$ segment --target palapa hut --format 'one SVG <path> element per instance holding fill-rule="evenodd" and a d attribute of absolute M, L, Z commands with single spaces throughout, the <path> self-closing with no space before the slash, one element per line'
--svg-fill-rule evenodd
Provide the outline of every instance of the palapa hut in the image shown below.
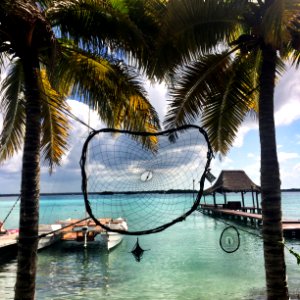
<path fill-rule="evenodd" d="M 260 186 L 256 185 L 247 175 L 243 170 L 223 170 L 220 174 L 214 185 L 204 191 L 204 195 L 212 195 L 214 200 L 214 204 L 216 207 L 216 193 L 224 194 L 224 203 L 223 207 L 233 209 L 241 209 L 245 208 L 244 195 L 245 193 L 250 192 L 252 193 L 253 207 L 253 211 L 259 210 L 258 195 L 261 190 Z M 226 193 L 233 193 L 231 192 L 241 193 L 242 205 L 241 202 L 231 201 L 227 202 L 227 198 Z M 254 193 L 256 194 L 256 204 L 255 206 Z"/>

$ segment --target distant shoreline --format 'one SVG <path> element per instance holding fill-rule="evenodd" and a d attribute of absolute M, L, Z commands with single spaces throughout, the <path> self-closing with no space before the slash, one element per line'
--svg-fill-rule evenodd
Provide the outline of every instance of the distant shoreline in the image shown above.
<path fill-rule="evenodd" d="M 128 191 L 118 192 L 114 192 L 106 191 L 108 192 L 90 193 L 91 194 L 107 195 L 118 194 L 140 194 L 142 193 L 147 194 L 151 193 L 162 194 L 167 194 L 184 193 L 182 194 L 189 193 L 196 193 L 199 191 L 187 190 L 171 190 L 165 191 L 160 190 L 156 191 L 140 191 L 134 192 Z M 61 196 L 68 195 L 82 195 L 82 192 L 60 192 L 58 193 L 41 193 L 40 196 L 54 196 L 63 195 Z M 300 188 L 292 188 L 290 189 L 282 189 L 281 192 L 300 192 Z M 21 194 L 0 194 L 0 197 L 11 197 L 15 196 L 16 197 L 20 195 Z"/>

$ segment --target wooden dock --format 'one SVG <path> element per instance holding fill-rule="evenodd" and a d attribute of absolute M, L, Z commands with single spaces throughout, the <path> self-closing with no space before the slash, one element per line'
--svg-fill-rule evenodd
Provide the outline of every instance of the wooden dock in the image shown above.
<path fill-rule="evenodd" d="M 230 219 L 234 221 L 242 222 L 246 225 L 250 225 L 252 227 L 261 227 L 262 223 L 262 215 L 257 213 L 253 213 L 253 208 L 249 207 L 242 207 L 238 210 L 236 210 L 225 208 L 221 205 L 214 205 L 200 204 L 198 210 L 205 214 L 226 219 Z M 283 233 L 285 237 L 294 238 L 300 238 L 300 220 L 282 220 Z"/>
<path fill-rule="evenodd" d="M 9 234 L 1 234 L 0 237 L 0 261 L 3 262 L 9 259 L 16 257 L 17 253 L 17 243 L 18 233 L 13 233 Z"/>

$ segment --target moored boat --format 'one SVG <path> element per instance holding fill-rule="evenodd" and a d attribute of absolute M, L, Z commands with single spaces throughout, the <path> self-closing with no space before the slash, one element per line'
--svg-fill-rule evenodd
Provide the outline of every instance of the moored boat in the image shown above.
<path fill-rule="evenodd" d="M 122 242 L 123 236 L 120 234 L 116 232 L 114 232 L 108 231 L 107 233 L 106 231 L 107 239 L 107 246 L 108 250 L 110 250 L 114 248 Z M 126 221 L 124 219 L 120 218 L 112 220 L 109 224 L 108 223 L 110 229 L 115 229 L 127 231 L 128 230 L 128 226 Z"/>
<path fill-rule="evenodd" d="M 39 225 L 39 235 L 41 235 L 48 234 L 44 236 L 43 236 L 39 239 L 38 248 L 38 250 L 40 250 L 49 246 L 60 241 L 61 239 L 61 234 L 60 230 L 62 227 L 62 225 L 60 224 L 41 224 L 43 225 Z"/>
<path fill-rule="evenodd" d="M 105 230 L 100 226 L 95 223 L 92 219 L 78 220 L 80 219 L 69 219 L 57 222 L 62 226 L 61 234 L 61 241 L 70 241 L 75 242 L 82 243 L 84 247 L 87 247 L 88 243 L 95 242 L 96 235 L 100 235 L 106 244 L 107 249 L 110 250 L 114 248 L 121 243 L 123 238 L 122 234 Z M 128 229 L 126 220 L 122 218 L 113 219 L 109 218 L 99 218 L 100 223 L 105 225 L 110 228 L 114 230 L 120 230 L 127 231 Z"/>

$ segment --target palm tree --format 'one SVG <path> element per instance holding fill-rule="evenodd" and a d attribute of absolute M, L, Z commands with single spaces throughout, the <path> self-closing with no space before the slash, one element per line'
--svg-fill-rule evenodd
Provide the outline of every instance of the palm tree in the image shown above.
<path fill-rule="evenodd" d="M 166 127 L 173 127 L 192 122 L 198 122 L 200 117 L 202 125 L 207 129 L 212 144 L 215 150 L 223 155 L 226 154 L 233 142 L 239 127 L 249 112 L 257 112 L 261 147 L 261 176 L 264 256 L 265 262 L 267 294 L 268 299 L 288 299 L 288 294 L 282 228 L 280 177 L 276 146 L 274 118 L 274 90 L 276 78 L 283 70 L 283 60 L 290 59 L 299 66 L 300 34 L 300 6 L 299 1 L 288 0 L 230 1 L 196 1 L 192 0 L 180 1 L 173 0 L 168 6 L 161 40 L 157 48 L 166 50 L 168 60 L 164 60 L 164 70 L 177 71 L 173 78 L 169 111 L 165 120 Z M 181 63 L 187 62 L 186 67 L 178 68 L 177 62 Z M 159 60 L 154 63 L 153 69 L 162 65 Z M 169 48 L 175 48 L 177 52 L 168 53 Z"/>
<path fill-rule="evenodd" d="M 40 152 L 52 171 L 53 166 L 59 165 L 61 158 L 67 148 L 68 126 L 67 117 L 68 107 L 65 101 L 68 95 L 74 94 L 98 112 L 101 119 L 110 126 L 139 130 L 158 130 L 159 122 L 156 112 L 147 99 L 134 70 L 126 66 L 120 59 L 120 54 L 117 50 L 122 48 L 121 54 L 128 52 L 128 57 L 141 57 L 142 49 L 146 44 L 143 40 L 143 36 L 128 16 L 122 0 L 118 6 L 116 1 L 96 1 L 42 1 L 20 0 L 13 1 L 3 0 L 0 4 L 0 71 L 7 72 L 6 77 L 1 86 L 1 106 L 4 117 L 3 128 L 0 138 L 0 161 L 5 160 L 23 147 L 18 255 L 17 281 L 15 291 L 15 299 L 34 299 L 38 238 L 40 179 Z"/>

